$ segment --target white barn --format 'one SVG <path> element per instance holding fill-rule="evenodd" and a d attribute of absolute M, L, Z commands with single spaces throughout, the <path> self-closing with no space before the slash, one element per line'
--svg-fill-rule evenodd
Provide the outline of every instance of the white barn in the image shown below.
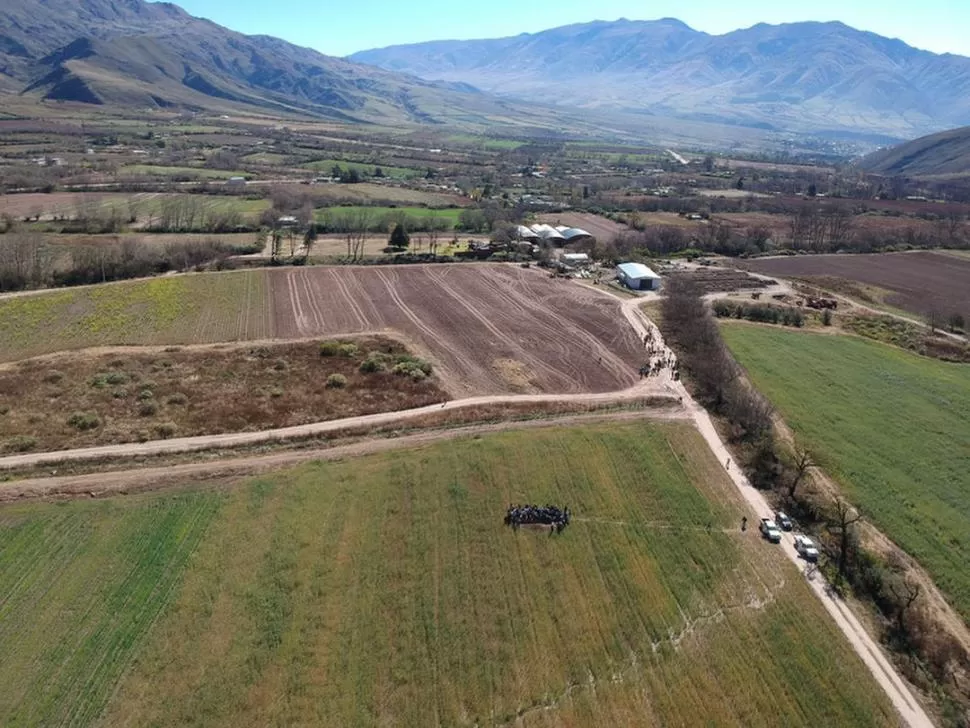
<path fill-rule="evenodd" d="M 629 288 L 635 290 L 658 290 L 660 287 L 660 276 L 647 266 L 640 263 L 624 263 L 617 266 L 616 274 L 618 280 Z"/>

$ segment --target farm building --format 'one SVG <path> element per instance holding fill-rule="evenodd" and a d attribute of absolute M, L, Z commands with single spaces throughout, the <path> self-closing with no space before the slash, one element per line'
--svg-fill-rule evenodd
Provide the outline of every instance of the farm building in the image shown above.
<path fill-rule="evenodd" d="M 624 263 L 617 266 L 617 279 L 629 288 L 636 290 L 656 290 L 660 288 L 660 276 L 647 266 L 639 263 Z"/>
<path fill-rule="evenodd" d="M 571 228 L 564 226 L 557 226 L 555 229 L 566 239 L 567 243 L 577 242 L 581 240 L 590 240 L 594 238 L 590 233 L 580 228 Z"/>
<path fill-rule="evenodd" d="M 561 233 L 550 225 L 542 224 L 538 224 L 531 226 L 532 232 L 544 241 L 551 241 L 554 243 L 565 243 L 566 239 Z"/>
<path fill-rule="evenodd" d="M 536 242 L 541 238 L 530 228 L 523 225 L 518 225 L 516 228 L 516 239 L 525 241 Z"/>

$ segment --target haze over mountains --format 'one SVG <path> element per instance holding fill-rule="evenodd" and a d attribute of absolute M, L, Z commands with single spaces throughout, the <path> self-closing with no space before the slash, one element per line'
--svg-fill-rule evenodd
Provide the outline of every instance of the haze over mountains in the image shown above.
<path fill-rule="evenodd" d="M 763 24 L 719 36 L 698 32 L 674 18 L 655 21 L 592 22 L 502 39 L 421 43 L 355 53 L 349 59 L 430 79 L 465 82 L 488 92 L 558 103 L 564 107 L 629 109 L 684 118 L 814 132 L 848 131 L 908 138 L 970 123 L 970 58 L 930 53 L 872 33 L 859 31 L 840 23 L 798 23 L 773 26 Z"/>
<path fill-rule="evenodd" d="M 480 111 L 495 113 L 510 105 L 468 89 L 452 88 L 331 57 L 266 36 L 247 36 L 192 16 L 175 5 L 134 0 L 4 0 L 0 5 L 0 91 L 34 98 L 139 107 L 170 107 L 205 109 L 246 106 L 283 111 L 301 110 L 342 120 L 434 122 L 464 118 Z"/>

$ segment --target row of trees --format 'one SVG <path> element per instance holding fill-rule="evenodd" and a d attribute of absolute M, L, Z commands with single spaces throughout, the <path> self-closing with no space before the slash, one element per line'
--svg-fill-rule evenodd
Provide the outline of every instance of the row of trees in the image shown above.
<path fill-rule="evenodd" d="M 65 286 L 98 283 L 153 275 L 169 271 L 186 271 L 214 263 L 223 264 L 230 256 L 243 252 L 255 252 L 255 246 L 246 247 L 232 246 L 218 240 L 175 242 L 162 245 L 147 245 L 131 240 L 91 245 L 77 245 L 67 248 L 49 245 L 39 233 L 19 232 L 0 236 L 0 292 L 52 286 Z"/>

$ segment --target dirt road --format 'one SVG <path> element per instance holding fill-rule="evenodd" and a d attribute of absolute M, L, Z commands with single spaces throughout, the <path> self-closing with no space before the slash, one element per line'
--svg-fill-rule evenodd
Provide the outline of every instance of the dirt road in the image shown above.
<path fill-rule="evenodd" d="M 125 458 L 239 447 L 267 442 L 299 439 L 329 434 L 351 429 L 357 429 L 401 422 L 444 411 L 490 405 L 529 403 L 577 403 L 595 405 L 617 403 L 670 393 L 665 379 L 657 377 L 643 380 L 635 386 L 619 392 L 594 394 L 538 395 L 495 395 L 474 397 L 400 411 L 374 414 L 255 432 L 245 432 L 103 446 L 78 449 L 17 455 L 0 458 L 0 471 L 69 462 Z"/>
<path fill-rule="evenodd" d="M 311 461 L 334 460 L 426 445 L 441 441 L 498 432 L 603 422 L 618 422 L 648 419 L 652 421 L 686 421 L 690 416 L 685 409 L 670 409 L 555 416 L 542 419 L 459 426 L 425 431 L 397 437 L 376 438 L 327 448 L 316 448 L 240 457 L 229 459 L 85 474 L 26 479 L 0 484 L 0 503 L 45 498 L 104 497 L 178 486 L 193 482 L 235 478 L 273 471 Z"/>

